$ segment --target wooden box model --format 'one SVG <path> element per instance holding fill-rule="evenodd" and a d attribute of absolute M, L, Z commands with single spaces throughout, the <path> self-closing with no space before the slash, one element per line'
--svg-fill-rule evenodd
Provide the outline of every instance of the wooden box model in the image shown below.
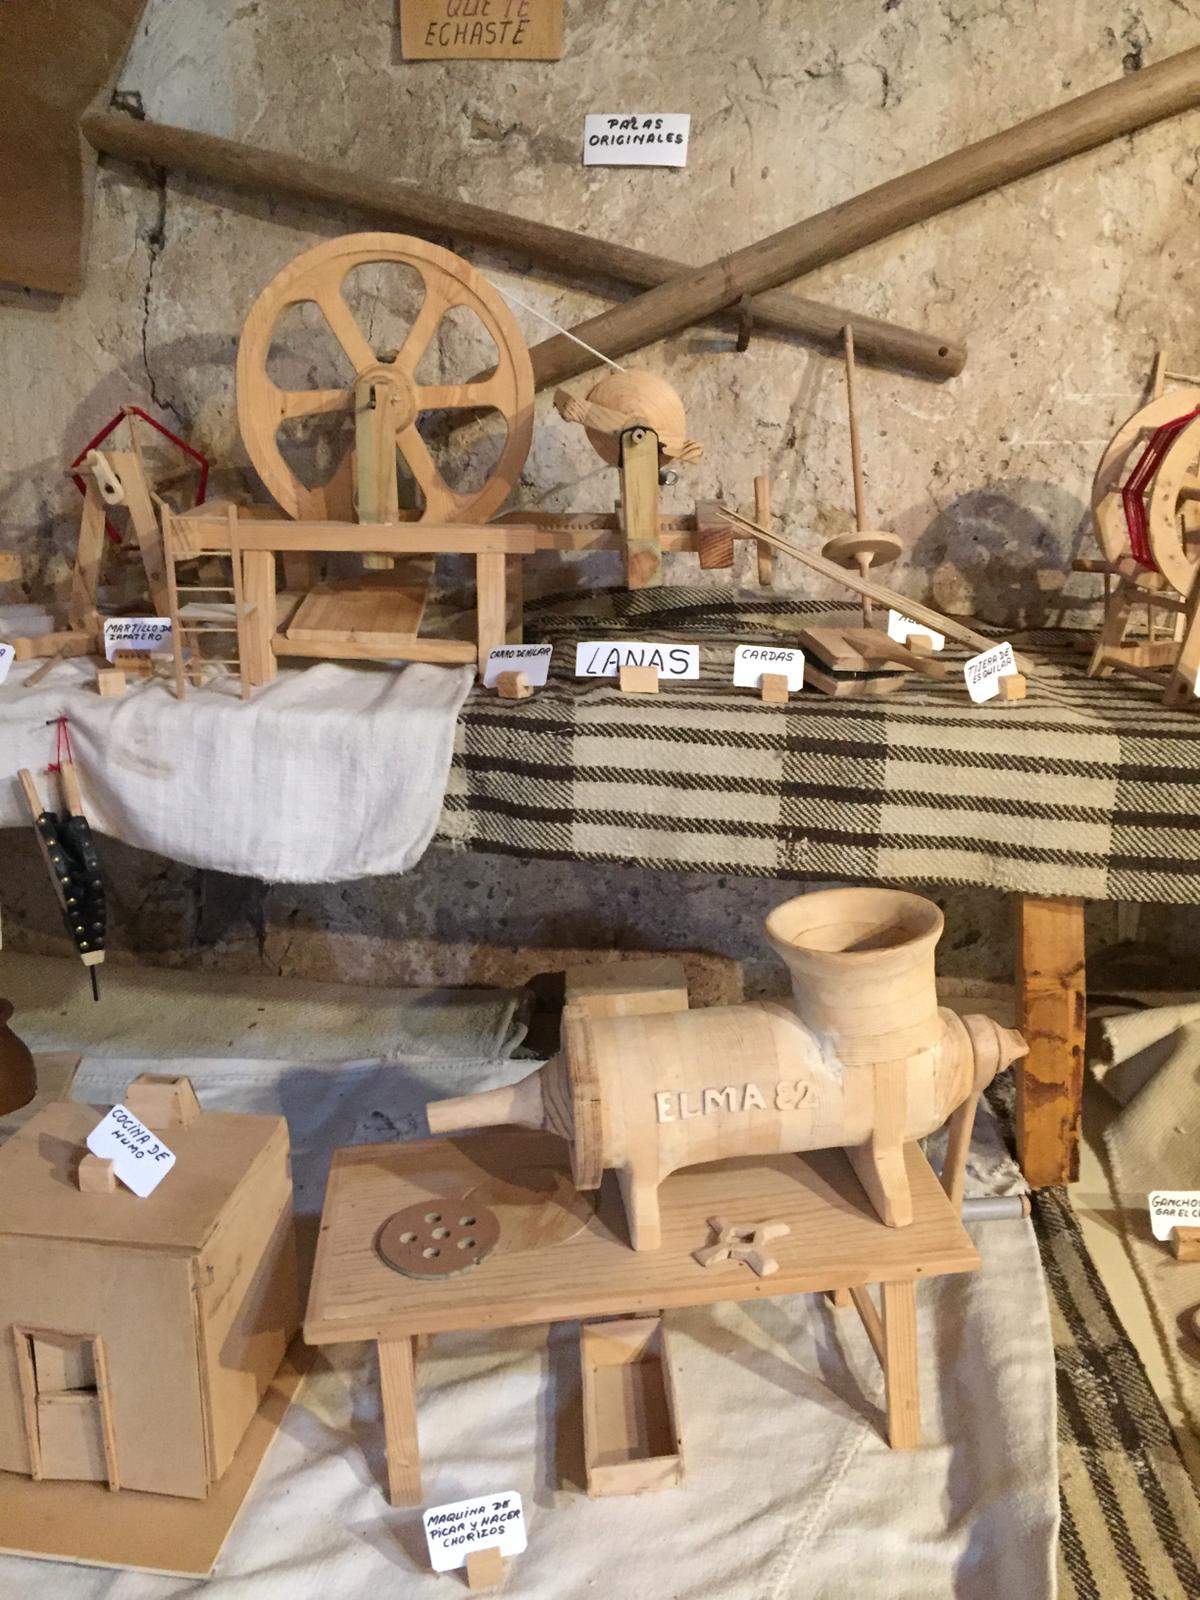
<path fill-rule="evenodd" d="M 227 1469 L 299 1323 L 287 1124 L 278 1116 L 200 1113 L 187 1084 L 191 1112 L 183 1122 L 150 1121 L 176 1155 L 175 1167 L 145 1200 L 118 1183 L 110 1192 L 81 1190 L 79 1169 L 87 1137 L 106 1109 L 66 1102 L 49 1104 L 0 1149 L 0 1469 L 41 1479 L 93 1480 L 124 1489 L 203 1499 Z M 169 1080 L 149 1080 L 157 1093 Z"/>

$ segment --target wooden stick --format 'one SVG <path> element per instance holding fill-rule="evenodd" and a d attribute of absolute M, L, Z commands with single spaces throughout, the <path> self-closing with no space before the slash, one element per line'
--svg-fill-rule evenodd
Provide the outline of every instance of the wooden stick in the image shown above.
<path fill-rule="evenodd" d="M 248 190 L 360 213 L 391 226 L 408 228 L 441 239 L 448 234 L 513 253 L 576 278 L 597 276 L 649 289 L 687 274 L 688 266 L 677 261 L 404 184 L 378 180 L 353 171 L 305 160 L 168 124 L 137 120 L 118 113 L 91 111 L 81 119 L 82 133 L 96 151 L 125 160 L 147 162 Z M 847 322 L 853 322 L 860 355 L 944 380 L 963 370 L 966 346 L 940 335 L 923 333 L 787 293 L 769 293 L 753 300 L 754 326 L 804 337 L 836 350 Z"/>
<path fill-rule="evenodd" d="M 972 645 L 979 651 L 991 650 L 998 641 L 988 639 L 965 625 L 889 588 L 855 574 L 818 554 L 802 547 L 753 522 L 721 503 L 719 510 L 733 521 L 819 574 L 881 605 L 896 609 L 912 621 L 920 623 L 964 644 Z M 1013 653 L 1018 666 L 1026 676 L 1033 676 L 1031 663 Z"/>
<path fill-rule="evenodd" d="M 751 294 L 757 295 L 978 196 L 1200 103 L 1200 46 L 1104 86 L 899 177 L 638 296 L 576 326 L 572 333 L 614 359 L 679 331 Z M 559 383 L 595 365 L 595 358 L 565 333 L 538 344 L 532 352 L 537 387 Z"/>
<path fill-rule="evenodd" d="M 856 390 L 855 349 L 853 329 L 848 323 L 843 332 L 849 430 L 854 500 L 857 531 L 862 534 L 867 528 Z"/>

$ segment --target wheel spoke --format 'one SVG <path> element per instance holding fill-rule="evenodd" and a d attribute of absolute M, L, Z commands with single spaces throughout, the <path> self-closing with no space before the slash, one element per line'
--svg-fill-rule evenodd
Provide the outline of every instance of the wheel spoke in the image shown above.
<path fill-rule="evenodd" d="M 397 433 L 397 445 L 425 498 L 425 519 L 435 521 L 450 521 L 465 497 L 457 495 L 444 480 L 415 424 L 411 424 Z"/>
<path fill-rule="evenodd" d="M 353 390 L 337 389 L 315 389 L 311 390 L 276 391 L 278 413 L 281 421 L 293 418 L 336 411 L 349 405 L 353 395 Z"/>
<path fill-rule="evenodd" d="M 503 400 L 508 387 L 502 379 L 494 375 L 483 380 L 459 384 L 425 385 L 417 389 L 417 404 L 420 411 L 474 407 L 494 407 L 502 409 Z"/>
<path fill-rule="evenodd" d="M 339 289 L 325 289 L 316 301 L 335 337 L 358 373 L 376 362 L 374 352 L 350 310 Z"/>
<path fill-rule="evenodd" d="M 427 285 L 422 305 L 395 359 L 395 365 L 412 377 L 415 371 L 438 328 L 447 309 L 447 304 L 443 296 L 435 291 L 431 291 Z"/>

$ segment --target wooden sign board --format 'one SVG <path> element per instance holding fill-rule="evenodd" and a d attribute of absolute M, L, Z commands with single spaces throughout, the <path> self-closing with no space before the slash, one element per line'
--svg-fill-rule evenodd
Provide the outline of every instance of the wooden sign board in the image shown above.
<path fill-rule="evenodd" d="M 407 60 L 504 59 L 557 60 L 563 55 L 563 0 L 398 0 L 403 54 Z"/>

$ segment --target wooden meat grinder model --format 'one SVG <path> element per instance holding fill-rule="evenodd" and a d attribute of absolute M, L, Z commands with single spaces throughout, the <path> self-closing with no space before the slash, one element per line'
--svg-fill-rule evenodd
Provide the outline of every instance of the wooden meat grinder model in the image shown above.
<path fill-rule="evenodd" d="M 962 1017 L 937 1005 L 933 956 L 944 922 L 935 904 L 912 893 L 863 887 L 805 894 L 778 907 L 766 920 L 767 939 L 791 971 L 793 1001 L 602 1017 L 566 1009 L 561 1054 L 513 1086 L 429 1105 L 432 1134 L 499 1124 L 548 1129 L 570 1142 L 573 1177 L 578 1189 L 598 1189 L 606 1168 L 616 1168 L 634 1250 L 655 1250 L 661 1243 L 657 1185 L 676 1169 L 728 1157 L 801 1152 L 842 1146 L 882 1222 L 901 1228 L 913 1219 L 903 1146 L 951 1123 L 942 1183 L 956 1205 L 961 1199 L 967 1153 L 977 1100 L 992 1077 L 1027 1050 L 1021 1036 L 980 1014 Z"/>
<path fill-rule="evenodd" d="M 247 455 L 283 513 L 270 508 L 213 502 L 178 515 L 161 505 L 178 689 L 184 690 L 183 646 L 209 629 L 234 633 L 243 692 L 274 677 L 277 656 L 485 664 L 491 649 L 520 639 L 521 558 L 537 550 L 624 549 L 631 586 L 660 583 L 662 549 L 695 549 L 705 565 L 732 565 L 732 538 L 747 536 L 710 507 L 688 517 L 660 517 L 657 490 L 668 459 L 696 459 L 700 447 L 685 437 L 682 406 L 669 386 L 647 374 L 615 373 L 579 402 L 560 396 L 560 410 L 584 424 L 599 453 L 621 470 L 622 498 L 614 514 L 514 512 L 489 523 L 513 489 L 531 445 L 535 380 L 527 346 L 501 294 L 466 261 L 431 243 L 401 235 L 368 232 L 328 241 L 297 257 L 263 290 L 245 321 L 237 358 L 237 412 Z M 282 314 L 305 303 L 314 303 L 353 369 L 353 381 L 341 388 L 281 389 L 267 369 Z M 349 273 L 396 263 L 419 274 L 425 297 L 399 350 L 378 356 L 345 297 Z M 486 481 L 470 491 L 450 488 L 417 423 L 423 413 L 449 413 L 464 425 L 484 411 L 497 412 L 504 423 L 504 444 Z M 428 637 L 420 633 L 428 571 L 413 571 L 412 562 L 443 554 L 466 554 L 476 561 L 476 638 Z M 476 314 L 498 353 L 493 369 L 458 383 L 424 382 L 417 371 L 448 313 L 457 309 Z M 353 441 L 324 485 L 306 488 L 281 450 L 279 431 L 286 422 L 332 414 L 353 420 Z M 204 556 L 229 562 L 232 575 L 209 594 L 233 595 L 235 620 L 207 617 L 209 599 L 180 605 L 180 592 L 205 593 L 203 583 L 178 584 L 176 568 Z M 358 555 L 371 571 L 335 582 L 317 582 L 317 556 Z M 288 595 L 276 592 L 276 555 L 282 556 Z"/>
<path fill-rule="evenodd" d="M 1116 668 L 1162 684 L 1166 705 L 1187 705 L 1195 697 L 1200 666 L 1200 379 L 1169 371 L 1162 353 L 1155 363 L 1151 399 L 1120 426 L 1101 457 L 1092 488 L 1093 521 L 1104 559 L 1077 560 L 1075 569 L 1104 574 L 1104 621 L 1088 670 L 1092 676 L 1107 676 Z M 1144 607 L 1144 629 L 1133 635 L 1135 613 Z"/>

